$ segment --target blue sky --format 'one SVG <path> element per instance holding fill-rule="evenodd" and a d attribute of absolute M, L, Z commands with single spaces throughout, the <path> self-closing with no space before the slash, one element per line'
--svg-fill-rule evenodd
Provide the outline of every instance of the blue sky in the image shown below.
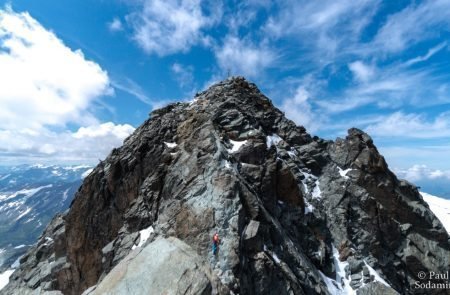
<path fill-rule="evenodd" d="M 95 163 L 146 119 L 151 110 L 172 101 L 188 100 L 196 93 L 214 82 L 226 78 L 228 73 L 244 76 L 256 83 L 265 94 L 294 121 L 305 126 L 311 133 L 329 139 L 345 136 L 347 128 L 355 126 L 368 132 L 395 171 L 413 180 L 421 178 L 450 178 L 450 4 L 449 0 L 417 1 L 368 1 L 364 0 L 320 1 L 243 1 L 157 0 L 21 1 L 0 1 L 0 164 L 14 164 L 35 162 Z"/>

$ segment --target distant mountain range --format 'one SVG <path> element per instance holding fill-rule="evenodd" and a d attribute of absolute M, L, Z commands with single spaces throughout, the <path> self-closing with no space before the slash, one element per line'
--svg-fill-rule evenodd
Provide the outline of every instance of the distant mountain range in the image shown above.
<path fill-rule="evenodd" d="M 54 215 L 67 209 L 84 177 L 90 173 L 92 167 L 86 165 L 76 166 L 66 166 L 23 165 L 14 167 L 0 166 L 0 272 L 7 268 L 34 243 L 45 227 Z"/>

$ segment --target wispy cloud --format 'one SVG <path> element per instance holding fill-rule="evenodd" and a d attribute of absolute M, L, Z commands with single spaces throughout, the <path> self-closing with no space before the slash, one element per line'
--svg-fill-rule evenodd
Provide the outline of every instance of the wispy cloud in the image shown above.
<path fill-rule="evenodd" d="M 418 4 L 412 3 L 404 9 L 390 15 L 384 24 L 377 30 L 367 28 L 373 24 L 375 15 L 383 8 L 380 1 L 363 1 L 319 1 L 286 1 L 278 5 L 278 11 L 268 17 L 263 29 L 274 42 L 297 40 L 298 55 L 288 54 L 289 58 L 294 57 L 287 65 L 292 67 L 292 63 L 302 65 L 306 75 L 318 82 L 326 80 L 328 84 L 318 83 L 322 89 L 309 89 L 310 94 L 317 98 L 316 104 L 331 116 L 338 113 L 352 111 L 368 105 L 374 105 L 378 108 L 397 108 L 410 105 L 419 106 L 447 103 L 449 99 L 448 74 L 436 74 L 434 67 L 410 67 L 430 58 L 447 46 L 445 41 L 430 48 L 422 55 L 404 62 L 388 56 L 403 50 L 409 50 L 411 46 L 437 36 L 439 30 L 434 30 L 437 26 L 446 27 L 450 23 L 448 1 L 428 1 Z M 333 79 L 339 79 L 341 85 L 339 90 L 332 89 Z M 354 80 L 347 80 L 345 69 L 349 70 Z M 283 61 L 277 63 L 283 65 Z"/>
<path fill-rule="evenodd" d="M 313 132 L 317 131 L 323 122 L 323 118 L 318 114 L 312 111 L 311 102 L 313 99 L 307 89 L 303 86 L 299 86 L 292 97 L 284 99 L 283 103 L 280 107 L 285 113 L 287 117 L 293 120 L 296 124 L 301 125 L 308 129 L 309 132 Z"/>
<path fill-rule="evenodd" d="M 185 66 L 179 63 L 175 63 L 171 66 L 171 70 L 181 88 L 185 89 L 187 88 L 191 89 L 194 88 L 194 68 L 191 66 Z"/>
<path fill-rule="evenodd" d="M 387 52 L 392 53 L 399 52 L 413 45 L 433 37 L 439 36 L 439 33 L 443 28 L 450 29 L 450 2 L 446 0 L 430 0 L 417 3 L 414 2 L 399 12 L 390 16 L 385 24 L 378 32 L 373 43 L 377 50 L 381 49 Z M 439 30 L 434 29 L 439 28 Z"/>
<path fill-rule="evenodd" d="M 387 116 L 380 116 L 379 122 L 368 126 L 366 129 L 369 133 L 375 136 L 385 137 L 408 138 L 418 138 L 422 139 L 439 138 L 446 138 L 450 137 L 450 112 L 445 112 L 431 119 L 427 119 L 425 115 L 412 113 L 408 114 L 401 112 L 396 112 Z"/>
<path fill-rule="evenodd" d="M 377 12 L 380 1 L 353 1 L 349 0 L 341 1 L 298 1 L 288 0 L 279 5 L 279 14 L 269 17 L 265 27 L 265 32 L 274 38 L 280 39 L 289 38 L 297 38 L 298 47 L 310 62 L 312 62 L 316 65 L 325 65 L 333 62 L 336 56 L 341 56 L 348 53 L 353 44 L 359 43 L 363 29 L 369 24 L 374 14 Z"/>
<path fill-rule="evenodd" d="M 111 32 L 117 32 L 122 31 L 124 30 L 122 22 L 119 18 L 115 17 L 112 21 L 107 24 L 108 28 Z"/>
<path fill-rule="evenodd" d="M 127 20 L 134 29 L 134 33 L 133 37 L 140 47 L 150 54 L 155 53 L 162 56 L 179 52 L 186 52 L 193 46 L 199 44 L 208 44 L 208 37 L 203 31 L 219 21 L 222 15 L 220 3 L 213 6 L 208 6 L 215 8 L 207 10 L 205 5 L 201 5 L 206 1 L 196 0 L 143 0 L 140 5 L 139 10 L 127 16 Z"/>
<path fill-rule="evenodd" d="M 264 70 L 272 66 L 277 58 L 276 53 L 263 43 L 256 45 L 250 40 L 239 38 L 236 36 L 228 35 L 223 41 L 222 46 L 217 46 L 215 49 L 215 53 L 218 64 L 223 71 L 226 72 L 230 71 L 231 75 L 243 75 L 251 78 L 259 76 Z"/>
<path fill-rule="evenodd" d="M 436 46 L 429 49 L 425 55 L 416 57 L 409 60 L 404 64 L 408 66 L 421 62 L 426 61 L 429 59 L 438 52 L 447 47 L 447 42 L 442 42 Z"/>
<path fill-rule="evenodd" d="M 142 88 L 142 87 L 132 80 L 128 78 L 124 78 L 126 79 L 114 80 L 111 82 L 113 87 L 123 91 L 132 95 L 138 99 L 145 104 L 151 106 L 155 103 L 154 102 L 145 92 Z"/>

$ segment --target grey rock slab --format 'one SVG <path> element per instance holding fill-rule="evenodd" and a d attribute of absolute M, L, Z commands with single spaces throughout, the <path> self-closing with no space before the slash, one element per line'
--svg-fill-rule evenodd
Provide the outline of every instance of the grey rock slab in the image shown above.
<path fill-rule="evenodd" d="M 400 294 L 393 289 L 382 284 L 378 282 L 372 282 L 358 289 L 356 292 L 357 295 L 398 295 Z"/>
<path fill-rule="evenodd" d="M 203 259 L 189 246 L 180 240 L 175 238 L 158 238 L 140 251 L 136 250 L 132 252 L 117 265 L 103 280 L 91 294 L 163 294 L 167 295 L 184 294 L 211 294 L 212 288 L 212 284 L 209 278 L 209 272 Z"/>

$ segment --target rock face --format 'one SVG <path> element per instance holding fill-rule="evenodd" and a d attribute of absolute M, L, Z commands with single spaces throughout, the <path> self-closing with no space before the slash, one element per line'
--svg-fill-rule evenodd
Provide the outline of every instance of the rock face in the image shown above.
<path fill-rule="evenodd" d="M 158 238 L 143 249 L 140 248 L 130 253 L 106 276 L 98 286 L 87 291 L 82 295 L 121 294 L 165 294 L 169 295 L 184 294 L 194 295 L 198 294 L 202 295 L 211 294 L 214 282 L 205 262 L 191 247 L 178 239 L 171 237 L 166 239 L 162 238 Z"/>
<path fill-rule="evenodd" d="M 175 294 L 179 291 L 195 294 L 335 294 L 356 292 L 360 294 L 414 294 L 419 271 L 446 272 L 450 267 L 450 247 L 449 236 L 412 184 L 396 178 L 368 135 L 357 129 L 350 129 L 347 137 L 333 142 L 310 136 L 305 130 L 286 118 L 255 85 L 238 76 L 219 83 L 196 96 L 193 102 L 172 104 L 151 114 L 150 118 L 94 169 L 81 186 L 67 214 L 55 217 L 36 245 L 21 260 L 21 266 L 12 276 L 3 294 L 39 294 L 48 291 L 70 294 L 99 294 L 105 290 L 121 293 L 128 280 L 151 281 L 157 291 L 150 294 Z M 211 252 L 211 238 L 216 231 L 221 239 L 217 256 Z M 447 289 L 433 289 L 428 294 L 449 294 Z M 149 289 L 135 289 L 145 295 Z"/>

